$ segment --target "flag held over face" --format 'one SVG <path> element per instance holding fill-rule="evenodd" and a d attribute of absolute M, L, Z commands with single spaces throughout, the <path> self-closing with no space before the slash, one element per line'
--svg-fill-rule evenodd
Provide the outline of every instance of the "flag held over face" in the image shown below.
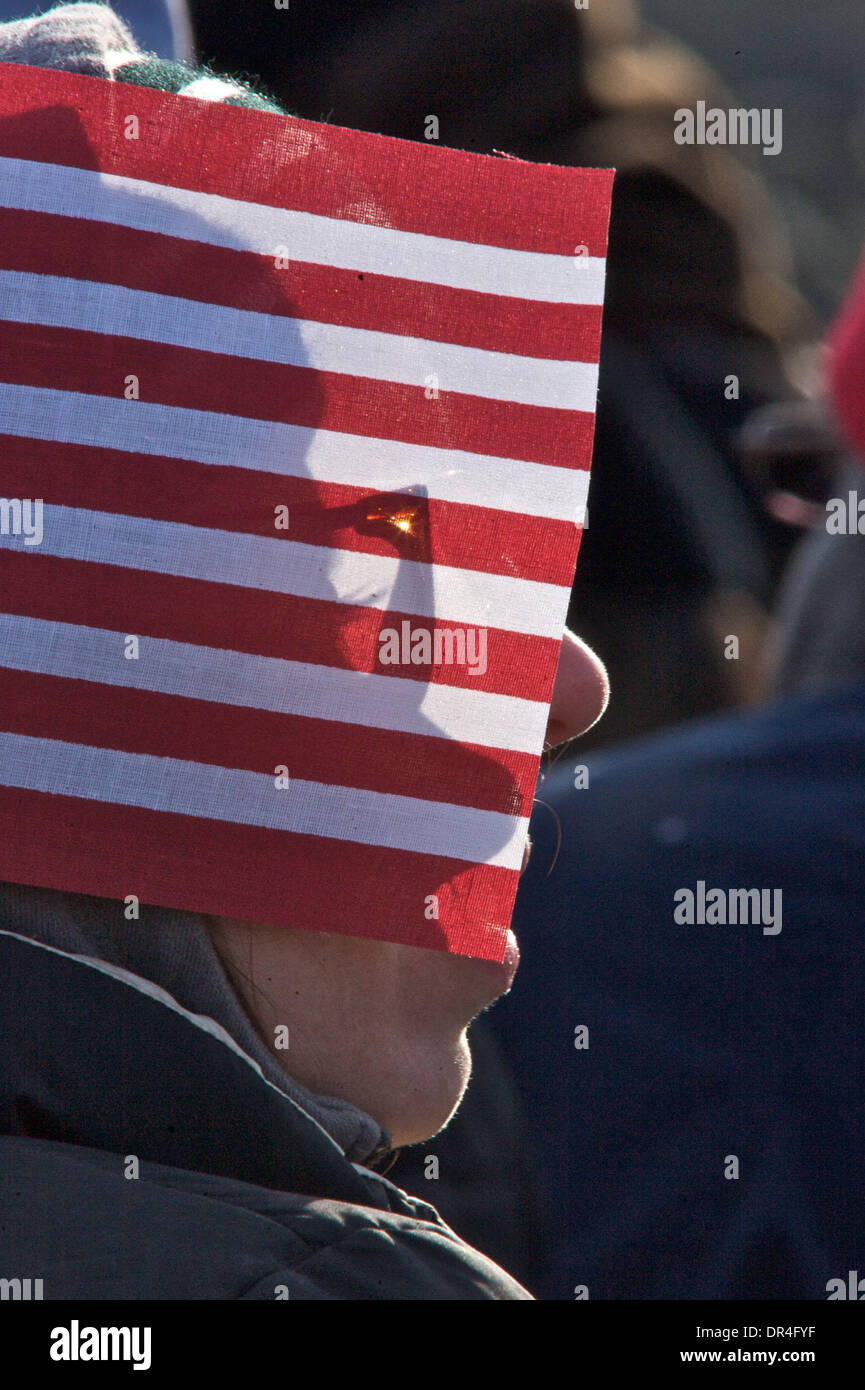
<path fill-rule="evenodd" d="M 611 172 L 534 165 L 361 133 L 66 73 L 6 64 L 0 87 L 0 879 L 259 922 L 402 942 L 499 961 L 504 955 L 585 507 L 594 417 Z M 39 540 L 14 523 L 39 507 Z"/>

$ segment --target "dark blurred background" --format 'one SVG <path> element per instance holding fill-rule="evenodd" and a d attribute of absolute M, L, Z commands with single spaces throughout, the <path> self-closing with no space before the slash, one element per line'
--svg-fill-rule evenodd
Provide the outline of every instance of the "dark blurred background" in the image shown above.
<path fill-rule="evenodd" d="M 742 105 L 784 108 L 784 149 L 781 157 L 761 160 L 763 173 L 783 215 L 793 248 L 796 281 L 822 320 L 834 313 L 854 268 L 862 242 L 865 201 L 865 71 L 863 65 L 865 14 L 857 0 L 825 0 L 820 6 L 756 0 L 643 0 L 642 10 L 647 20 L 674 34 L 711 64 Z"/>

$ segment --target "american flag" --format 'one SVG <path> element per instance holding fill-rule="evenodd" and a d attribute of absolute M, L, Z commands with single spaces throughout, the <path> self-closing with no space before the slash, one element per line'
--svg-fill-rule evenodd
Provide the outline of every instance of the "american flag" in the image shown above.
<path fill-rule="evenodd" d="M 0 878 L 124 901 L 400 942 L 501 961 L 519 874 L 586 501 L 593 428 L 611 171 L 557 168 L 398 140 L 71 74 L 3 65 L 0 87 Z"/>

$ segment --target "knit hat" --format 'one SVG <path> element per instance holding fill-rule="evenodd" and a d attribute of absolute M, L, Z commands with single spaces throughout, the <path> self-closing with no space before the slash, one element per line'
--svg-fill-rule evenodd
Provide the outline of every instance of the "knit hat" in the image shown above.
<path fill-rule="evenodd" d="M 42 14 L 0 25 L 0 62 L 12 62 L 60 70 L 157 89 L 231 105 L 281 113 L 283 109 L 258 91 L 250 82 L 216 74 L 208 68 L 175 61 L 142 52 L 129 29 L 107 4 L 82 2 L 60 4 Z"/>

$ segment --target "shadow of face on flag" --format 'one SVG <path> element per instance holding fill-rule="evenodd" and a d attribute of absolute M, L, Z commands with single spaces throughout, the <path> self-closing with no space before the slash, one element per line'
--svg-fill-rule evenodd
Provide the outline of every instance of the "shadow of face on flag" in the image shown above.
<path fill-rule="evenodd" d="M 393 335 L 377 328 L 386 278 L 303 258 L 271 238 L 270 208 L 106 170 L 73 109 L 54 106 L 0 122 L 3 194 L 0 198 L 0 443 L 7 508 L 0 543 L 0 878 L 74 891 L 217 915 L 502 958 L 538 762 L 532 745 L 555 672 L 558 644 L 513 629 L 496 596 L 511 592 L 512 514 L 457 502 L 436 481 L 466 468 L 454 450 L 424 446 L 423 415 L 448 416 L 448 395 L 392 379 Z M 530 696 L 524 674 L 532 642 L 542 672 Z M 42 536 L 24 533 L 38 500 Z"/>

